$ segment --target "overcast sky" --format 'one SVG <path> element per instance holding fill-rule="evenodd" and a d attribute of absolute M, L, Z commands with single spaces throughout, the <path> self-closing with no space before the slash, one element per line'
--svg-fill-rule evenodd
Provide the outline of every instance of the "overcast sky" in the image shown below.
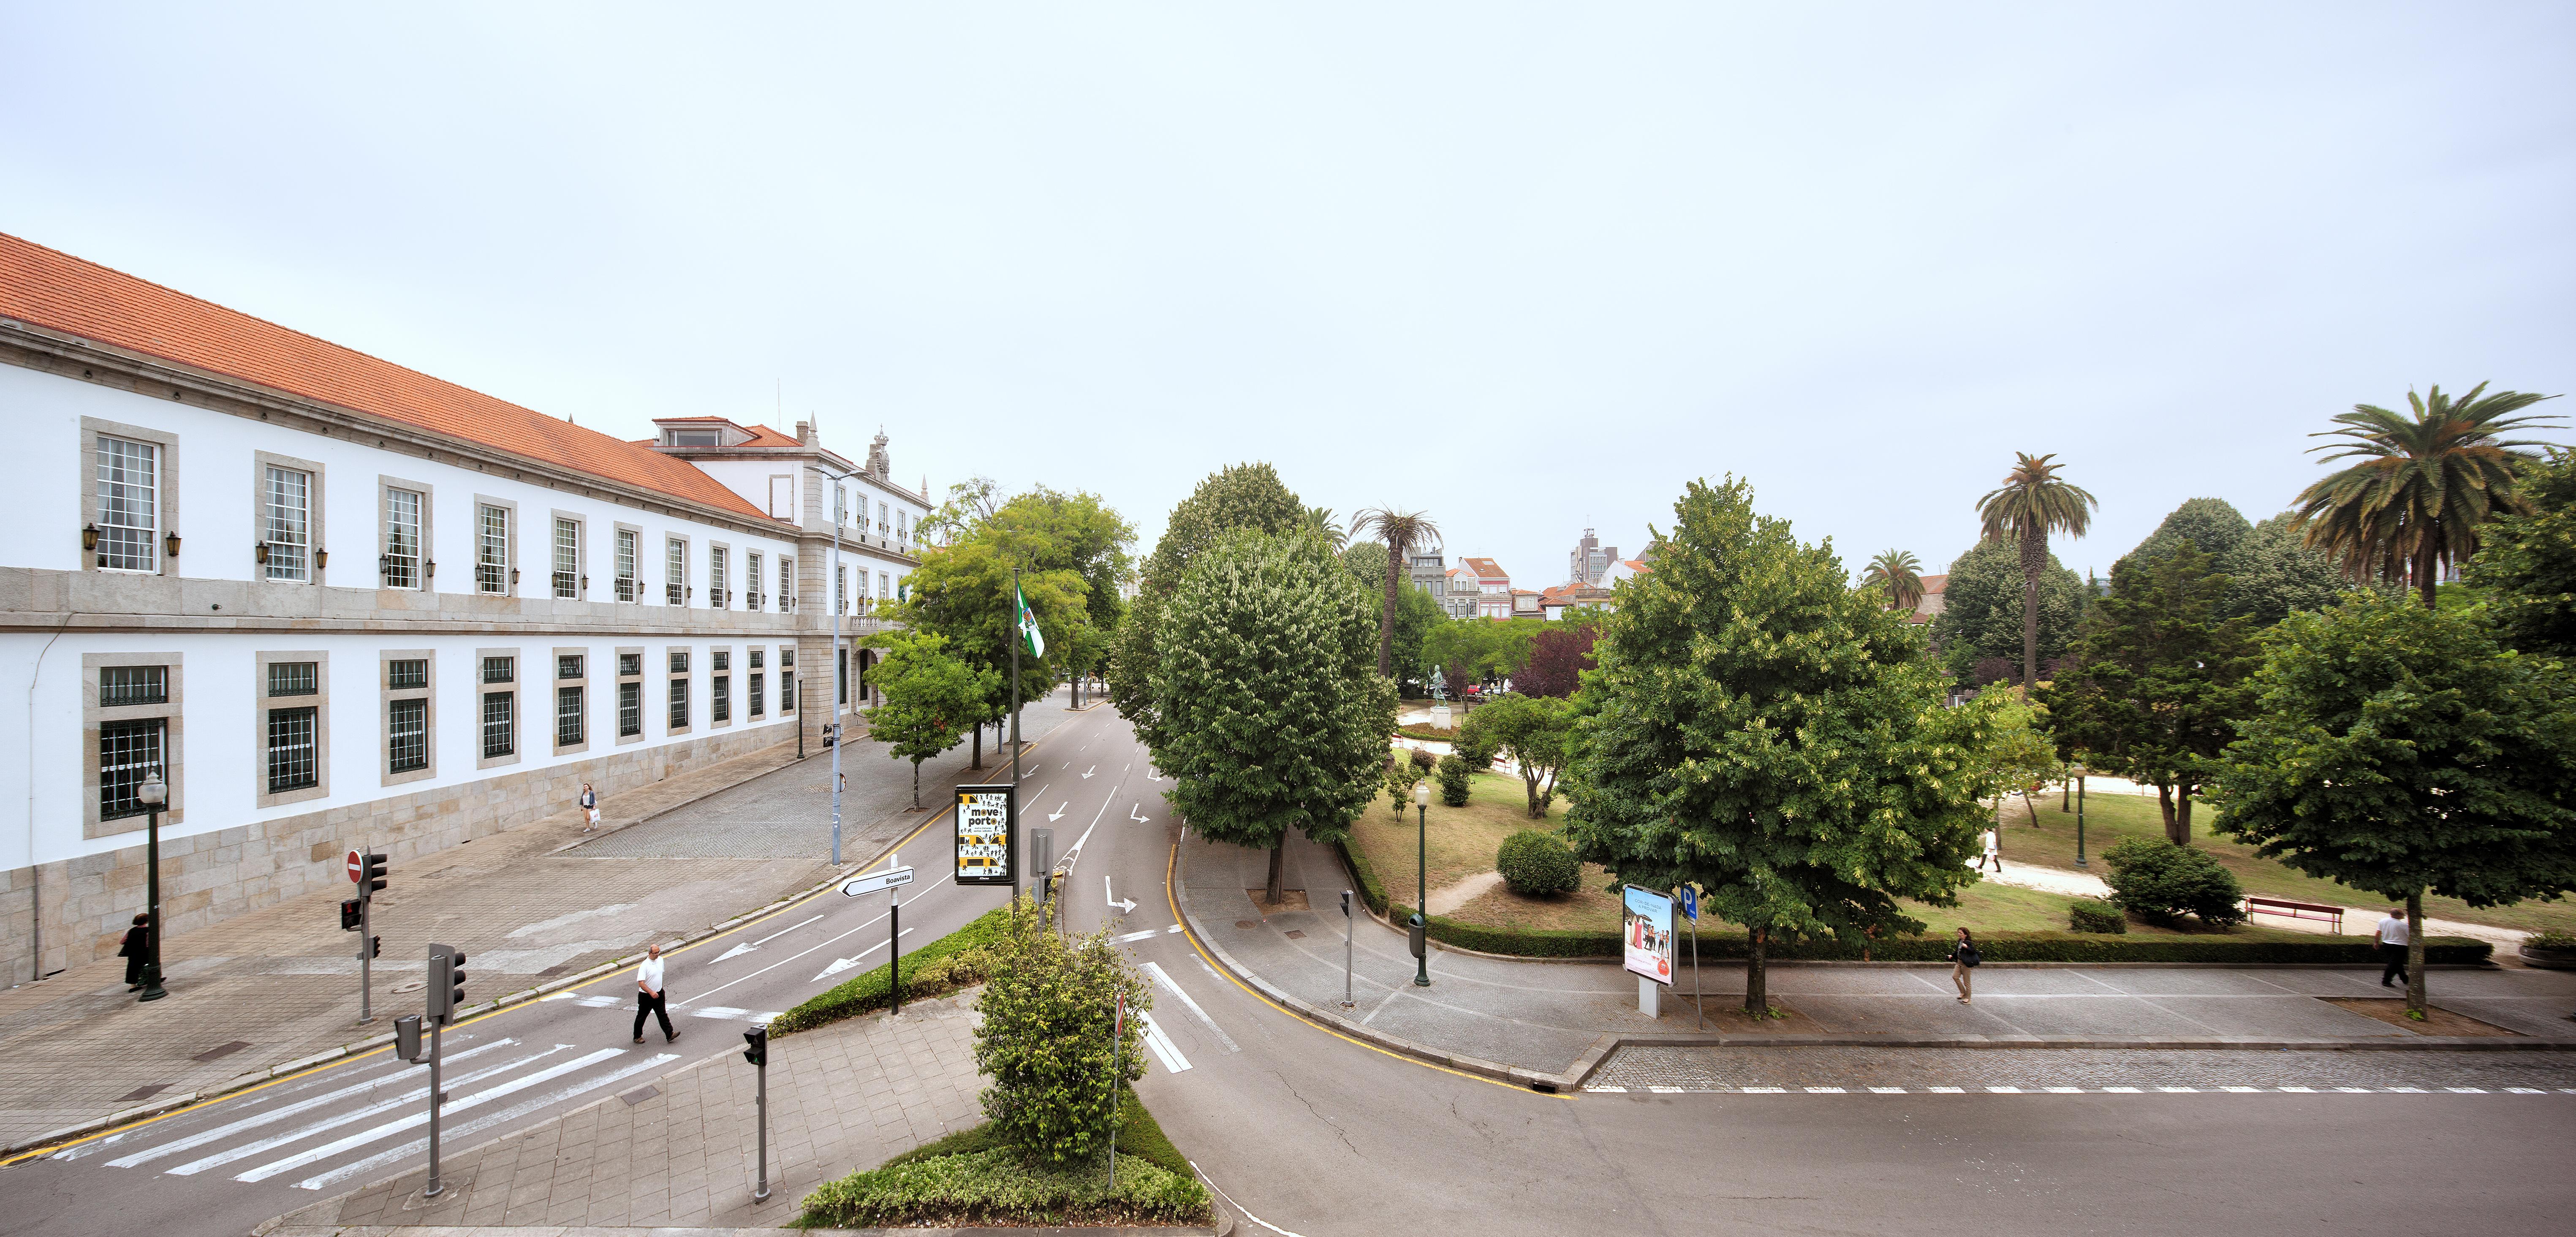
<path fill-rule="evenodd" d="M 1975 537 L 1973 505 L 2022 451 L 2055 452 L 2102 503 L 2092 536 L 2056 547 L 2069 566 L 2105 568 L 2184 497 L 2218 495 L 2259 520 L 2320 474 L 2305 436 L 2357 401 L 2401 407 L 2411 386 L 2576 390 L 2576 5 L 2289 5 L 1408 5 L 410 6 L 0 4 L 0 229 L 580 423 L 642 438 L 656 415 L 822 420 L 828 440 L 854 455 L 883 423 L 899 475 L 939 491 L 968 474 L 1101 492 L 1153 541 L 1170 506 L 1219 465 L 1267 459 L 1311 505 L 1427 508 L 1457 555 L 1491 555 L 1527 585 L 1556 583 L 1584 526 L 1633 555 L 1691 477 L 1747 476 L 1761 506 L 1859 564 L 1893 546 L 1940 570 Z"/>

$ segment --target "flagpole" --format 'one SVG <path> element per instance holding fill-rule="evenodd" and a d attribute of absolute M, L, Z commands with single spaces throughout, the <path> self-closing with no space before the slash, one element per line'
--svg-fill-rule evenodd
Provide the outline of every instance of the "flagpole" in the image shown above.
<path fill-rule="evenodd" d="M 1011 753 L 1011 773 L 1014 803 L 1017 802 L 1017 787 L 1021 779 L 1019 731 L 1020 648 L 1025 637 L 1024 620 L 1024 603 L 1019 590 L 1019 568 L 1012 568 L 1013 594 L 1013 609 L 1010 618 L 1010 641 L 1012 653 L 1011 688 L 1012 700 Z M 1013 902 L 1016 907 L 1021 875 L 1016 869 L 1012 874 L 1013 886 Z"/>

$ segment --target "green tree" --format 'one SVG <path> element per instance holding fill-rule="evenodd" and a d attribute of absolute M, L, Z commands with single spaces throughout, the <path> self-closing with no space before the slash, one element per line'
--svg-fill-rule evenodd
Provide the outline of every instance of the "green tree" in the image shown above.
<path fill-rule="evenodd" d="M 2501 638 L 2524 653 L 2563 658 L 2576 657 L 2576 453 L 2552 447 L 2545 461 L 2525 475 L 2520 488 L 2531 512 L 2498 517 L 2489 526 L 2482 545 L 2464 573 L 2469 584 L 2487 592 Z"/>
<path fill-rule="evenodd" d="M 2150 535 L 2113 565 L 2115 574 L 2121 562 L 2141 566 L 2172 553 L 2176 546 L 2187 540 L 2216 563 L 2216 570 L 2225 571 L 2253 533 L 2253 525 L 2230 504 L 2218 498 L 2189 498 L 2167 515 Z"/>
<path fill-rule="evenodd" d="M 1499 751 L 1517 765 L 1525 783 L 1527 815 L 1534 819 L 1543 819 L 1554 796 L 1558 777 L 1569 753 L 1575 709 L 1566 699 L 1507 693 L 1473 711 L 1490 734 Z"/>
<path fill-rule="evenodd" d="M 2284 513 L 2257 523 L 2232 554 L 2217 564 L 2231 581 L 2223 612 L 2231 617 L 2244 617 L 2255 630 L 2270 628 L 2294 611 L 2322 609 L 2337 603 L 2357 587 L 2330 556 L 2304 545 L 2294 514 Z"/>
<path fill-rule="evenodd" d="M 1881 552 L 1871 560 L 1863 574 L 1862 587 L 1878 587 L 1894 609 L 1911 612 L 1920 606 L 1925 590 L 1920 574 L 1920 562 L 1912 552 L 1890 549 Z"/>
<path fill-rule="evenodd" d="M 1399 603 L 1398 587 L 1407 577 L 1407 560 L 1414 551 L 1439 545 L 1441 531 L 1425 512 L 1400 510 L 1389 504 L 1359 512 L 1352 521 L 1352 536 L 1373 532 L 1384 543 L 1387 563 L 1382 582 L 1383 598 L 1377 666 L 1380 676 L 1394 677 L 1394 632 Z"/>
<path fill-rule="evenodd" d="M 2459 400 L 2450 399 L 2435 385 L 2425 397 L 2409 391 L 2412 417 L 2366 404 L 2333 419 L 2341 428 L 2310 435 L 2338 440 L 2310 450 L 2330 453 L 2323 462 L 2358 460 L 2312 485 L 2299 496 L 2298 515 L 2307 546 L 2333 554 L 2356 579 L 2411 580 L 2428 610 L 2436 607 L 2436 588 L 2443 565 L 2470 557 L 2479 548 L 2479 526 L 2495 513 L 2528 513 L 2514 486 L 2518 474 L 2535 459 L 2524 449 L 2544 445 L 2503 435 L 2561 421 L 2557 418 L 2518 414 L 2549 396 L 2508 391 L 2485 395 L 2483 382 Z"/>
<path fill-rule="evenodd" d="M 1980 800 L 1991 799 L 1995 805 L 1999 842 L 2002 807 L 2006 796 L 2019 793 L 2030 810 L 2030 791 L 2054 777 L 2059 765 L 2054 746 L 2043 729 L 2042 710 L 2026 700 L 2018 687 L 1989 687 L 1962 709 L 1977 720 L 1973 730 L 1979 737 L 1968 766 L 1973 795 Z"/>
<path fill-rule="evenodd" d="M 2562 663 L 2504 649 L 2484 611 L 2442 612 L 2363 592 L 2327 611 L 2293 614 L 2266 638 L 2266 660 L 2252 681 L 2257 703 L 2228 750 L 2213 798 L 2221 813 L 2215 829 L 2255 845 L 2258 853 L 2304 872 L 2404 901 L 2411 930 L 2409 1007 L 2420 1016 L 2424 1003 L 2422 900 L 2427 891 L 2482 907 L 2556 897 L 2576 882 L 2576 692 Z"/>
<path fill-rule="evenodd" d="M 2016 452 L 2018 462 L 1999 487 L 1979 500 L 1982 539 L 2013 542 L 2018 548 L 2022 593 L 2022 674 L 2019 682 L 2026 686 L 2038 680 L 2041 576 L 2050 559 L 2045 543 L 2050 535 L 2061 532 L 2071 537 L 2082 537 L 2088 529 L 2091 509 L 2099 504 L 2090 493 L 2056 477 L 2062 466 L 2050 463 L 2055 454 L 2034 457 Z"/>
<path fill-rule="evenodd" d="M 996 1132 L 1034 1163 L 1051 1167 L 1080 1164 L 1106 1152 L 1115 1133 L 1118 1092 L 1145 1074 L 1141 1014 L 1152 1008 L 1152 992 L 1103 931 L 1068 940 L 1038 923 L 1035 910 L 1014 908 L 1011 930 L 985 949 L 993 955 L 990 976 L 975 1003 L 981 1021 L 974 1031 L 976 1066 L 992 1082 L 980 1093 L 982 1108 Z M 1123 1029 L 1116 1022 L 1121 997 L 1127 1013 Z"/>
<path fill-rule="evenodd" d="M 1537 618 L 1498 620 L 1481 618 L 1445 619 L 1427 626 L 1421 657 L 1429 664 L 1443 667 L 1453 694 L 1472 682 L 1516 676 L 1527 663 L 1534 640 L 1551 625 Z"/>
<path fill-rule="evenodd" d="M 1786 522 L 1756 515 L 1747 485 L 1731 479 L 1717 487 L 1694 481 L 1676 506 L 1677 521 L 1649 574 L 1622 583 L 1622 606 L 1606 620 L 1585 695 L 1598 701 L 1578 731 L 1565 830 L 1580 859 L 1600 864 L 1628 883 L 1655 890 L 1696 882 L 1710 911 L 1749 929 L 1746 1010 L 1767 1011 L 1766 950 L 1774 935 L 1859 937 L 1869 930 L 1921 932 L 1898 898 L 1948 906 L 1973 875 L 1966 864 L 1981 822 L 1972 767 L 1982 713 L 1939 707 L 1943 684 L 1902 617 L 1847 587 L 1847 572 L 1828 547 L 1799 544 Z"/>
<path fill-rule="evenodd" d="M 920 810 L 919 769 L 925 760 L 959 745 L 968 729 L 989 717 L 990 699 L 1001 689 L 992 670 L 974 668 L 950 654 L 945 637 L 925 631 L 899 631 L 868 638 L 864 643 L 881 651 L 881 659 L 865 673 L 865 679 L 877 688 L 881 703 L 862 712 L 871 738 L 890 744 L 889 756 L 912 762 L 914 811 Z"/>
<path fill-rule="evenodd" d="M 975 668 L 996 673 L 988 717 L 1004 717 L 1018 703 L 1044 698 L 1067 677 L 1070 661 L 1084 643 L 1070 638 L 1087 614 L 1089 585 L 1083 573 L 1102 553 L 1111 553 L 1125 525 L 1088 495 L 1064 496 L 1041 490 L 1011 500 L 974 525 L 956 530 L 946 544 L 925 548 L 903 599 L 881 608 L 910 626 L 946 636 L 951 652 Z M 1013 612 L 1013 567 L 1021 568 L 1018 583 L 1047 641 L 1043 659 L 1021 654 L 1017 701 L 1011 696 L 1013 651 L 1017 641 Z M 1097 548 L 1102 538 L 1111 540 L 1111 550 Z"/>
<path fill-rule="evenodd" d="M 1143 729 L 1154 724 L 1154 679 L 1162 660 L 1161 633 L 1167 601 L 1196 557 L 1223 535 L 1238 528 L 1284 534 L 1306 526 L 1306 507 L 1280 481 L 1271 464 L 1232 465 L 1208 476 L 1173 510 L 1155 549 L 1138 570 L 1138 594 L 1127 608 L 1110 643 L 1107 664 L 1111 700 L 1121 717 Z"/>
<path fill-rule="evenodd" d="M 2022 629 L 2023 576 L 2018 561 L 2018 547 L 2008 542 L 1986 541 L 1971 547 L 1950 564 L 1943 611 L 1931 623 L 1932 637 L 1960 687 L 1977 687 L 1993 681 L 2011 679 L 2018 662 Z M 2061 658 L 2075 635 L 2084 605 L 2085 582 L 2050 557 L 2041 576 L 2038 649 L 2043 665 Z"/>
<path fill-rule="evenodd" d="M 1148 724 L 1137 727 L 1160 769 L 1176 779 L 1166 797 L 1203 838 L 1272 849 L 1267 896 L 1279 898 L 1285 835 L 1292 826 L 1321 841 L 1339 836 L 1378 789 L 1377 775 L 1394 722 L 1394 685 L 1374 673 L 1370 657 L 1377 607 L 1322 539 L 1302 530 L 1281 537 L 1243 528 L 1220 537 L 1193 561 L 1170 601 Z"/>
<path fill-rule="evenodd" d="M 1339 552 L 1348 538 L 1348 533 L 1337 518 L 1333 509 L 1321 507 L 1308 507 L 1305 512 L 1305 526 L 1320 535 Z"/>
<path fill-rule="evenodd" d="M 2231 581 L 2210 571 L 2211 559 L 2186 538 L 2158 557 L 2124 559 L 2113 571 L 2111 592 L 2092 607 L 2074 647 L 2073 663 L 2039 694 L 2051 711 L 2061 747 L 2091 767 L 2156 786 L 2167 838 L 2178 846 L 2191 844 L 2193 797 L 2218 773 L 2223 753 L 2253 705 L 2248 680 L 2258 663 L 2245 620 L 2221 617 Z"/>

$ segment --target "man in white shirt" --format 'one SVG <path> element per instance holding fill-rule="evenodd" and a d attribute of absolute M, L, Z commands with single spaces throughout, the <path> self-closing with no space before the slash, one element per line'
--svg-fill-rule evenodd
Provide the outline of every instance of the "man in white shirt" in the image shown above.
<path fill-rule="evenodd" d="M 1999 838 L 1996 830 L 1991 827 L 1983 831 L 1981 839 L 1983 849 L 1982 856 L 1975 867 L 1982 871 L 1990 862 L 1995 873 L 2000 874 Z"/>
<path fill-rule="evenodd" d="M 2381 985 L 2387 987 L 2396 986 L 2391 981 L 2410 982 L 2407 967 L 2410 938 L 2409 925 L 2402 906 L 2392 906 L 2385 917 L 2377 924 L 2376 939 L 2385 964 Z"/>
<path fill-rule="evenodd" d="M 639 991 L 638 1004 L 633 1027 L 634 1042 L 642 1044 L 645 1020 L 648 1013 L 657 1018 L 668 1043 L 679 1038 L 667 1014 L 664 986 L 664 964 L 661 960 L 661 948 L 657 943 L 648 947 L 648 957 L 639 967 L 636 975 Z"/>

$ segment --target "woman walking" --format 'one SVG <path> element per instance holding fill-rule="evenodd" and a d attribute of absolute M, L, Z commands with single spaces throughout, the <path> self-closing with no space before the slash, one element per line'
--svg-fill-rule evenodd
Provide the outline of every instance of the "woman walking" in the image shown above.
<path fill-rule="evenodd" d="M 578 798 L 578 804 L 585 814 L 586 824 L 583 832 L 590 832 L 596 829 L 600 820 L 597 795 L 591 783 L 585 781 L 582 785 Z"/>
<path fill-rule="evenodd" d="M 1963 926 L 1957 929 L 1957 936 L 1950 955 L 1953 966 L 1952 976 L 1959 994 L 1956 1000 L 1963 1005 L 1972 1003 L 1972 986 L 1971 969 L 1979 965 L 1981 960 L 1972 938 L 1970 930 Z"/>
<path fill-rule="evenodd" d="M 127 959 L 125 973 L 129 992 L 140 991 L 142 972 L 149 953 L 149 914 L 139 913 L 133 917 L 132 925 L 124 936 L 117 956 Z"/>

